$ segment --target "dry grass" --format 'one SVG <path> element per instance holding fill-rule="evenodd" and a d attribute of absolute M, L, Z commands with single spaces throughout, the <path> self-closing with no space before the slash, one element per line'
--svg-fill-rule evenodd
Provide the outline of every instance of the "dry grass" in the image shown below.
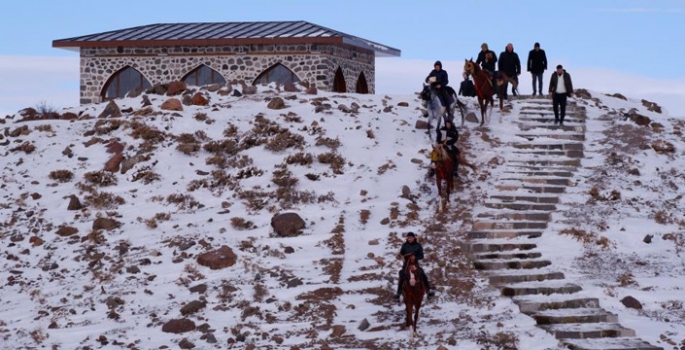
<path fill-rule="evenodd" d="M 161 180 L 161 176 L 157 173 L 152 171 L 149 166 L 144 166 L 137 170 L 132 176 L 132 183 L 140 180 L 143 184 L 147 185 L 153 182 Z"/>
<path fill-rule="evenodd" d="M 341 145 L 341 141 L 338 139 L 333 139 L 326 137 L 317 137 L 315 145 L 318 146 L 323 146 L 328 148 L 332 150 L 332 151 L 336 151 L 339 146 Z"/>
<path fill-rule="evenodd" d="M 368 221 L 371 213 L 370 210 L 364 209 L 363 209 L 359 211 L 360 217 L 360 222 L 365 225 Z"/>
<path fill-rule="evenodd" d="M 92 207 L 96 209 L 116 209 L 120 205 L 125 204 L 125 200 L 121 197 L 113 194 L 109 192 L 101 192 L 95 191 L 90 194 L 83 197 L 85 204 Z"/>
<path fill-rule="evenodd" d="M 295 154 L 294 154 L 287 157 L 285 161 L 287 165 L 297 164 L 295 165 L 307 166 L 312 164 L 313 160 L 313 155 L 310 153 L 306 153 L 300 152 Z"/>
<path fill-rule="evenodd" d="M 177 145 L 176 149 L 181 152 L 187 155 L 192 155 L 196 153 L 201 149 L 201 145 L 198 143 L 181 143 Z"/>
<path fill-rule="evenodd" d="M 234 229 L 241 231 L 244 230 L 251 230 L 256 228 L 256 226 L 253 222 L 240 217 L 233 217 L 230 219 L 231 225 Z"/>
<path fill-rule="evenodd" d="M 329 164 L 329 165 L 335 174 L 343 174 L 342 170 L 345 164 L 345 159 L 341 155 L 331 152 L 326 153 L 318 154 L 317 158 L 319 162 L 325 164 Z"/>
<path fill-rule="evenodd" d="M 115 174 L 102 170 L 98 171 L 85 173 L 84 176 L 85 180 L 90 183 L 99 186 L 105 187 L 109 186 L 113 186 L 117 184 L 117 178 Z"/>
<path fill-rule="evenodd" d="M 273 152 L 281 152 L 289 148 L 303 149 L 305 145 L 304 139 L 301 135 L 292 133 L 288 130 L 286 130 L 278 134 L 266 143 L 265 148 Z"/>
<path fill-rule="evenodd" d="M 56 170 L 50 172 L 49 177 L 51 179 L 61 183 L 65 183 L 70 181 L 74 178 L 74 173 L 69 170 Z"/>

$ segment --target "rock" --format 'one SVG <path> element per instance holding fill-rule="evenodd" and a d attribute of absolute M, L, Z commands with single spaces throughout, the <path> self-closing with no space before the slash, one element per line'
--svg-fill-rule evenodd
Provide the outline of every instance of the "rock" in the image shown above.
<path fill-rule="evenodd" d="M 207 285 L 203 283 L 189 288 L 189 289 L 191 293 L 196 293 L 203 294 L 205 293 L 207 289 Z"/>
<path fill-rule="evenodd" d="M 191 320 L 187 319 L 172 319 L 163 325 L 162 331 L 166 333 L 172 333 L 177 334 L 194 330 L 196 327 L 195 323 Z"/>
<path fill-rule="evenodd" d="M 120 165 L 124 158 L 122 153 L 116 153 L 106 162 L 104 166 L 104 170 L 110 172 L 114 173 L 119 171 Z"/>
<path fill-rule="evenodd" d="M 242 89 L 242 94 L 245 95 L 252 95 L 257 93 L 257 87 L 255 86 L 248 85 L 243 81 L 242 80 L 238 82 L 241 85 Z"/>
<path fill-rule="evenodd" d="M 62 237 L 67 237 L 78 233 L 78 229 L 74 227 L 68 226 L 62 226 L 57 230 L 56 234 Z"/>
<path fill-rule="evenodd" d="M 574 95 L 577 97 L 584 99 L 592 99 L 592 97 L 590 93 L 585 89 L 577 89 L 574 91 Z"/>
<path fill-rule="evenodd" d="M 166 94 L 169 96 L 174 96 L 179 94 L 186 90 L 187 86 L 186 85 L 183 81 L 175 81 L 170 83 L 167 89 Z"/>
<path fill-rule="evenodd" d="M 340 103 L 342 104 L 338 104 L 338 110 L 339 110 L 345 113 L 351 113 L 352 111 L 351 109 L 344 104 Z"/>
<path fill-rule="evenodd" d="M 416 121 L 415 128 L 418 129 L 425 130 L 429 129 L 430 126 L 428 122 L 419 119 L 419 120 Z"/>
<path fill-rule="evenodd" d="M 124 145 L 118 142 L 114 141 L 109 143 L 105 146 L 106 148 L 106 152 L 109 153 L 114 154 L 123 152 L 123 151 L 125 147 Z"/>
<path fill-rule="evenodd" d="M 126 94 L 126 97 L 133 98 L 140 96 L 143 92 L 144 91 L 142 87 L 136 87 L 136 88 L 130 91 Z"/>
<path fill-rule="evenodd" d="M 295 252 L 294 248 L 290 246 L 286 246 L 284 249 L 284 253 L 289 254 L 291 254 Z"/>
<path fill-rule="evenodd" d="M 15 243 L 23 241 L 25 237 L 24 236 L 19 234 L 15 234 L 10 237 L 10 241 Z"/>
<path fill-rule="evenodd" d="M 303 282 L 298 278 L 293 278 L 287 282 L 287 288 L 294 288 L 303 285 Z"/>
<path fill-rule="evenodd" d="M 73 153 L 73 152 L 69 146 L 67 146 L 62 152 L 62 154 L 70 158 L 72 158 L 74 154 Z"/>
<path fill-rule="evenodd" d="M 144 107 L 151 106 L 151 104 L 152 104 L 147 95 L 143 95 L 142 97 L 142 101 L 141 102 L 142 106 L 140 107 Z"/>
<path fill-rule="evenodd" d="M 382 219 L 380 222 L 381 225 L 386 225 L 390 223 L 390 219 L 386 217 L 387 218 Z"/>
<path fill-rule="evenodd" d="M 192 103 L 193 105 L 202 106 L 206 106 L 209 104 L 209 100 L 202 94 L 198 92 L 199 93 L 195 93 L 192 98 Z"/>
<path fill-rule="evenodd" d="M 448 350 L 447 348 L 441 345 L 440 345 L 435 349 L 438 350 Z"/>
<path fill-rule="evenodd" d="M 365 318 L 364 318 L 359 325 L 357 329 L 360 331 L 364 331 L 370 327 L 370 325 L 369 321 Z"/>
<path fill-rule="evenodd" d="M 190 106 L 193 105 L 193 100 L 191 96 L 192 95 L 187 94 L 183 94 L 185 95 L 182 95 L 182 104 L 186 106 Z"/>
<path fill-rule="evenodd" d="M 267 108 L 275 110 L 277 110 L 285 108 L 286 106 L 283 99 L 279 97 L 275 97 L 268 103 Z"/>
<path fill-rule="evenodd" d="M 388 113 L 392 112 L 392 106 L 386 106 L 383 110 L 384 113 Z"/>
<path fill-rule="evenodd" d="M 170 98 L 163 103 L 160 108 L 163 110 L 182 111 L 183 111 L 183 108 L 180 100 L 176 98 Z"/>
<path fill-rule="evenodd" d="M 643 242 L 649 244 L 652 242 L 653 235 L 649 234 L 648 234 L 644 237 Z"/>
<path fill-rule="evenodd" d="M 121 174 L 124 174 L 134 166 L 138 163 L 147 160 L 147 158 L 143 155 L 137 155 L 132 157 L 128 158 L 122 160 L 121 165 Z"/>
<path fill-rule="evenodd" d="M 241 91 L 235 90 L 234 89 L 231 95 L 235 97 L 241 97 L 242 95 L 243 94 L 239 92 Z"/>
<path fill-rule="evenodd" d="M 623 95 L 619 93 L 615 93 L 610 95 L 609 96 L 617 98 L 624 100 L 628 101 L 627 100 L 627 98 Z"/>
<path fill-rule="evenodd" d="M 197 259 L 198 264 L 208 267 L 213 270 L 220 269 L 232 266 L 236 263 L 237 257 L 230 247 L 224 245 L 220 248 L 216 250 L 205 253 L 199 255 Z"/>
<path fill-rule="evenodd" d="M 296 213 L 282 213 L 274 216 L 271 220 L 271 225 L 276 233 L 280 237 L 291 237 L 300 235 L 302 233 L 301 230 L 305 228 L 306 222 Z"/>
<path fill-rule="evenodd" d="M 368 244 L 373 246 L 378 245 L 379 245 L 379 240 L 377 239 L 372 239 L 374 240 L 370 240 L 368 243 Z"/>
<path fill-rule="evenodd" d="M 207 92 L 208 91 L 211 92 L 215 92 L 221 89 L 221 88 L 225 86 L 222 84 L 212 84 L 206 87 Z"/>
<path fill-rule="evenodd" d="M 296 85 L 297 84 L 290 82 L 288 82 L 283 85 L 283 90 L 286 92 L 299 92 L 299 90 Z"/>
<path fill-rule="evenodd" d="M 331 337 L 339 337 L 345 333 L 346 331 L 346 327 L 343 325 L 334 325 L 332 328 Z"/>
<path fill-rule="evenodd" d="M 44 242 L 44 240 L 39 237 L 35 236 L 33 236 L 29 238 L 29 243 L 32 244 L 33 247 L 36 247 L 42 245 Z"/>
<path fill-rule="evenodd" d="M 311 86 L 307 88 L 305 93 L 309 95 L 317 95 L 318 93 L 318 91 L 316 87 L 315 86 Z"/>
<path fill-rule="evenodd" d="M 212 344 L 214 344 L 218 342 L 216 338 L 213 333 L 207 333 L 206 335 L 206 339 L 207 343 Z"/>
<path fill-rule="evenodd" d="M 627 296 L 620 300 L 623 305 L 629 308 L 640 310 L 642 309 L 642 305 L 638 300 L 631 296 Z"/>
<path fill-rule="evenodd" d="M 125 304 L 125 301 L 119 297 L 111 296 L 110 297 L 109 296 L 105 302 L 105 303 L 109 309 L 115 309 Z"/>
<path fill-rule="evenodd" d="M 398 105 L 396 106 L 403 107 L 409 107 L 409 104 L 406 102 L 400 102 L 396 104 Z"/>
<path fill-rule="evenodd" d="M 401 189 L 401 197 L 404 198 L 410 198 L 411 194 L 411 192 L 408 186 L 404 185 L 403 185 Z"/>
<path fill-rule="evenodd" d="M 110 101 L 105 108 L 100 114 L 97 118 L 117 118 L 122 116 L 120 109 L 114 100 L 110 100 Z"/>
<path fill-rule="evenodd" d="M 29 134 L 30 132 L 30 130 L 27 125 L 23 125 L 23 126 L 17 128 L 12 131 L 8 134 L 6 135 L 15 138 L 23 135 L 24 136 Z"/>
<path fill-rule="evenodd" d="M 477 115 L 473 112 L 468 112 L 465 117 L 465 121 L 476 123 L 479 123 L 479 120 Z"/>
<path fill-rule="evenodd" d="M 92 229 L 95 230 L 99 230 L 103 229 L 109 231 L 110 231 L 117 228 L 121 226 L 121 223 L 113 219 L 108 218 L 104 218 L 100 217 L 102 218 L 98 218 L 93 222 Z"/>
<path fill-rule="evenodd" d="M 671 143 L 667 141 L 661 140 L 657 140 L 653 142 L 651 146 L 656 152 L 660 154 L 673 153 L 675 152 L 675 146 Z"/>
<path fill-rule="evenodd" d="M 180 311 L 183 316 L 184 316 L 197 312 L 202 309 L 206 306 L 206 303 L 198 300 L 196 300 L 189 303 L 188 303 L 182 307 Z"/>
<path fill-rule="evenodd" d="M 179 343 L 179 347 L 182 349 L 191 349 L 195 348 L 195 345 L 186 338 L 183 338 Z"/>
<path fill-rule="evenodd" d="M 78 119 L 78 116 L 74 113 L 70 112 L 66 112 L 61 115 L 60 119 L 65 120 L 74 120 Z"/>

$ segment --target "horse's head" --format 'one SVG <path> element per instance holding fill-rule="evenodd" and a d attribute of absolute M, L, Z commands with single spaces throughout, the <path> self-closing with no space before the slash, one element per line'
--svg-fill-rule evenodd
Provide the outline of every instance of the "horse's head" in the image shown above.
<path fill-rule="evenodd" d="M 426 101 L 430 101 L 431 97 L 430 86 L 425 84 L 424 83 L 423 88 L 419 95 L 422 100 Z"/>
<path fill-rule="evenodd" d="M 468 60 L 465 59 L 464 71 L 473 76 L 477 68 L 477 65 L 473 61 L 472 59 Z"/>

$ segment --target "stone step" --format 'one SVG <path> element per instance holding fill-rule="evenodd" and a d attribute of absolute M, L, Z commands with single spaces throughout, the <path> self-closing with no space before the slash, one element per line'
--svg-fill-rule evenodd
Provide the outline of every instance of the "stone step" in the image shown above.
<path fill-rule="evenodd" d="M 566 186 L 527 186 L 522 184 L 518 185 L 508 184 L 510 185 L 496 185 L 495 188 L 500 191 L 505 192 L 511 192 L 523 190 L 529 193 L 533 193 L 560 194 L 566 192 Z"/>
<path fill-rule="evenodd" d="M 481 218 L 489 218 L 495 220 L 503 220 L 526 221 L 540 221 L 547 222 L 551 220 L 551 214 L 547 212 L 507 212 L 501 211 L 499 212 L 487 212 L 478 214 L 476 217 Z"/>
<path fill-rule="evenodd" d="M 560 130 L 566 132 L 570 132 L 568 131 L 574 132 L 585 133 L 586 129 L 585 125 L 573 123 L 569 123 L 564 120 L 564 125 L 552 124 L 546 125 L 548 124 L 527 124 L 519 123 L 519 130 L 524 131 L 528 131 L 540 129 L 553 130 Z"/>
<path fill-rule="evenodd" d="M 497 200 L 508 203 L 525 202 L 539 203 L 546 204 L 556 204 L 560 203 L 558 196 L 546 196 L 524 195 L 510 195 L 512 196 L 504 195 L 494 195 L 489 197 L 492 199 Z"/>
<path fill-rule="evenodd" d="M 580 133 L 562 132 L 564 133 L 546 134 L 528 134 L 524 133 L 514 135 L 526 139 L 530 141 L 542 139 L 549 139 L 568 140 L 581 141 L 585 141 L 585 133 L 578 134 Z"/>
<path fill-rule="evenodd" d="M 547 150 L 553 150 L 576 151 L 583 151 L 584 147 L 583 143 L 542 143 L 538 144 L 532 143 L 516 143 L 512 146 L 517 149 L 524 149 Z"/>
<path fill-rule="evenodd" d="M 574 323 L 618 323 L 618 316 L 601 308 L 577 308 L 573 309 L 566 309 L 548 310 L 535 313 L 529 316 L 534 318 L 538 325 L 563 324 Z"/>
<path fill-rule="evenodd" d="M 550 165 L 546 166 L 537 166 L 521 164 L 514 165 L 507 163 L 506 166 L 509 171 L 520 171 L 553 172 L 569 172 L 573 173 L 573 172 L 577 171 L 577 167 L 563 166 L 554 166 Z"/>
<path fill-rule="evenodd" d="M 515 170 L 511 171 L 504 171 L 504 173 L 519 174 L 522 176 L 546 176 L 567 177 L 571 177 L 574 175 L 573 172 L 569 171 L 528 171 Z"/>
<path fill-rule="evenodd" d="M 556 206 L 551 204 L 546 204 L 524 203 L 519 203 L 515 202 L 511 203 L 491 202 L 487 202 L 489 203 L 485 203 L 485 207 L 496 209 L 506 209 L 527 211 L 528 210 L 533 210 L 552 211 L 556 210 Z"/>
<path fill-rule="evenodd" d="M 582 308 L 599 308 L 599 299 L 592 297 L 574 297 L 567 295 L 532 295 L 534 296 L 513 297 L 513 302 L 517 304 L 521 312 L 527 314 L 531 314 L 543 311 L 550 310 Z"/>
<path fill-rule="evenodd" d="M 513 230 L 536 229 L 546 229 L 548 224 L 547 222 L 537 221 L 474 221 L 472 228 L 473 231 L 491 230 Z"/>
<path fill-rule="evenodd" d="M 467 232 L 467 237 L 470 239 L 508 239 L 521 237 L 530 238 L 536 238 L 541 237 L 543 232 L 538 230 L 487 230 L 483 231 L 471 231 Z"/>
<path fill-rule="evenodd" d="M 571 350 L 664 350 L 664 348 L 652 345 L 642 339 L 633 337 L 618 337 L 614 338 L 606 338 L 584 339 L 565 339 L 561 342 Z"/>
<path fill-rule="evenodd" d="M 574 183 L 567 178 L 542 177 L 507 177 L 505 178 L 501 178 L 501 180 L 505 181 L 519 181 L 526 184 L 542 184 L 560 186 L 570 186 Z"/>
<path fill-rule="evenodd" d="M 554 120 L 553 113 L 549 114 L 535 113 L 526 113 L 524 114 L 520 114 L 518 120 L 523 123 L 546 123 L 553 124 Z M 570 125 L 579 124 L 584 124 L 586 120 L 583 116 L 572 116 L 566 115 L 564 121 Z"/>
<path fill-rule="evenodd" d="M 540 327 L 553 334 L 558 339 L 576 339 L 599 338 L 622 337 L 635 337 L 635 331 L 624 327 L 617 323 L 576 323 L 574 324 L 564 324 L 542 325 Z"/>
<path fill-rule="evenodd" d="M 463 248 L 465 251 L 473 253 L 496 252 L 512 252 L 529 251 L 538 247 L 535 243 L 524 242 L 519 240 L 510 240 L 504 239 L 500 240 L 494 239 L 488 239 L 484 240 L 474 240 L 469 244 L 465 244 Z"/>
<path fill-rule="evenodd" d="M 581 286 L 560 280 L 561 281 L 543 281 L 515 283 L 503 286 L 501 287 L 502 295 L 510 297 L 524 295 L 539 295 L 562 294 L 570 294 L 578 292 L 582 290 Z"/>
<path fill-rule="evenodd" d="M 489 283 L 495 285 L 502 285 L 515 283 L 534 282 L 539 282 L 553 280 L 563 280 L 565 277 L 562 272 L 551 272 L 545 268 L 539 268 L 544 271 L 540 271 L 532 272 L 528 270 L 497 270 L 496 275 L 489 275 Z"/>
<path fill-rule="evenodd" d="M 551 265 L 551 261 L 547 260 L 541 260 L 527 259 L 523 260 L 517 259 L 489 259 L 485 260 L 475 260 L 473 264 L 475 269 L 480 270 L 496 270 L 511 269 L 516 270 L 539 269 Z"/>
<path fill-rule="evenodd" d="M 483 253 L 473 254 L 472 258 L 478 261 L 483 261 L 492 259 L 497 260 L 501 259 L 501 260 L 524 259 L 536 259 L 542 256 L 542 252 L 519 252 L 515 253 Z"/>
<path fill-rule="evenodd" d="M 577 167 L 581 166 L 581 160 L 576 158 L 572 158 L 568 159 L 537 159 L 515 160 L 508 161 L 508 165 L 512 165 L 516 166 L 520 165 L 531 166 L 556 166 Z"/>
<path fill-rule="evenodd" d="M 538 156 L 547 157 L 558 157 L 579 158 L 584 158 L 584 151 L 580 151 L 548 150 L 535 151 L 529 150 L 523 150 L 521 151 L 515 151 L 511 153 L 517 154 L 521 154 Z"/>

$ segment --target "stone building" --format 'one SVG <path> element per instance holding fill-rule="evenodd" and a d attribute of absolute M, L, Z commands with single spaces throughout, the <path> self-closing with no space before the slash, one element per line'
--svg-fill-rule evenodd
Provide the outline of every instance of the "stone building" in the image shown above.
<path fill-rule="evenodd" d="M 190 85 L 204 85 L 239 80 L 255 85 L 272 82 L 285 83 L 306 82 L 322 91 L 369 93 L 375 93 L 375 57 L 401 56 L 400 50 L 304 21 L 281 22 L 243 22 L 154 24 L 52 41 L 52 47 L 76 50 L 80 53 L 80 104 L 95 103 L 114 98 L 123 97 L 130 91 L 147 88 L 155 84 L 181 80 Z"/>

